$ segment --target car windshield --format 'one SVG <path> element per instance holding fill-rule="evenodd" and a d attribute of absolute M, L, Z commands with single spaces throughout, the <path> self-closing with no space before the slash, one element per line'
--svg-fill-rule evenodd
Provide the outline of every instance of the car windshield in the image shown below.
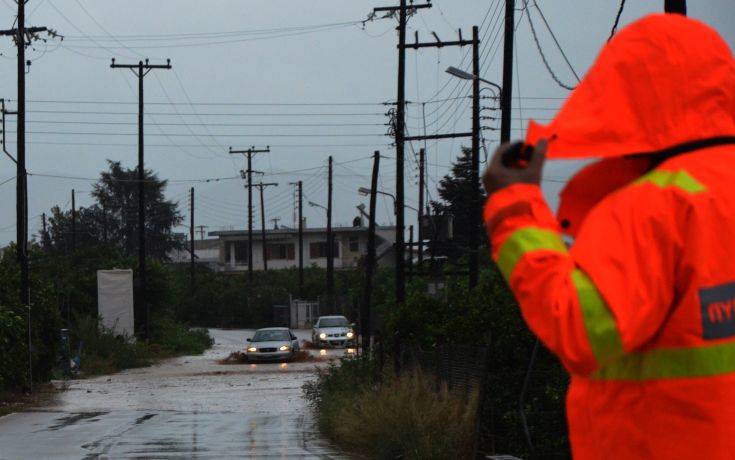
<path fill-rule="evenodd" d="M 277 341 L 286 341 L 290 340 L 290 335 L 288 331 L 284 330 L 261 330 L 257 331 L 251 341 L 254 342 Z"/>
<path fill-rule="evenodd" d="M 347 327 L 349 324 L 346 318 L 342 317 L 336 318 L 323 318 L 319 320 L 319 327 Z"/>

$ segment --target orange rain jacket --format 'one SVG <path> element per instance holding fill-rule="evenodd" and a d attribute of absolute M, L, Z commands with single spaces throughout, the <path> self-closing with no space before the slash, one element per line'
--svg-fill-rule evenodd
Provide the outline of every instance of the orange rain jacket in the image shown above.
<path fill-rule="evenodd" d="M 576 459 L 735 459 L 735 144 L 735 62 L 728 47 L 715 31 L 700 22 L 677 15 L 651 15 L 625 28 L 604 47 L 590 71 L 548 127 L 531 123 L 526 143 L 534 144 L 541 138 L 549 139 L 548 158 L 603 158 L 574 176 L 563 193 L 558 217 L 553 216 L 537 185 L 515 184 L 490 195 L 484 213 L 493 256 L 518 299 L 526 322 L 548 348 L 558 355 L 573 377 L 567 399 L 567 414 L 573 453 Z M 571 250 L 561 241 L 564 230 L 576 238 Z"/>

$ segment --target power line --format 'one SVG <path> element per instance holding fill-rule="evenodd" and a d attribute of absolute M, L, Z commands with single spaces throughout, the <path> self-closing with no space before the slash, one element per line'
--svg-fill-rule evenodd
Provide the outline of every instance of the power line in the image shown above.
<path fill-rule="evenodd" d="M 625 6 L 625 0 L 621 0 L 618 11 L 617 12 L 616 17 L 609 36 L 607 40 L 608 41 L 610 41 L 616 32 L 619 24 L 619 22 Z"/>
<path fill-rule="evenodd" d="M 524 0 L 525 11 L 535 44 L 543 63 L 553 80 L 561 87 L 568 90 L 574 90 L 575 87 L 566 84 L 560 80 L 551 67 L 542 49 L 528 6 L 528 0 Z M 534 5 L 544 21 L 545 24 L 558 48 L 578 82 L 581 81 L 574 70 L 552 31 L 537 4 L 534 0 Z"/>
<path fill-rule="evenodd" d="M 389 104 L 385 102 L 368 102 L 364 101 L 360 102 L 302 102 L 290 103 L 268 102 L 189 102 L 173 101 L 169 100 L 165 102 L 146 102 L 147 105 L 182 105 L 189 106 L 193 105 L 198 106 L 264 106 L 268 107 L 275 106 L 376 106 L 384 106 Z M 111 105 L 137 105 L 137 103 L 129 101 L 107 100 L 71 100 L 49 99 L 28 99 L 27 102 L 32 103 L 63 104 L 87 104 L 100 105 L 104 104 Z M 6 99 L 7 101 L 12 102 L 12 99 Z"/>
<path fill-rule="evenodd" d="M 273 137 L 277 138 L 284 137 L 288 138 L 295 137 L 320 137 L 329 138 L 360 137 L 385 137 L 386 133 L 375 133 L 325 134 L 316 134 L 312 133 L 300 134 L 268 134 L 258 133 L 228 134 L 218 133 L 217 137 L 235 137 L 239 138 L 244 137 Z M 54 131 L 27 131 L 28 134 L 45 135 L 71 135 L 78 136 L 82 135 L 97 136 L 111 136 L 115 137 L 126 136 L 138 136 L 138 133 L 96 132 Z M 202 136 L 197 134 L 177 133 L 146 133 L 145 136 L 156 137 L 197 137 Z M 15 130 L 8 130 L 7 133 L 15 133 Z"/>

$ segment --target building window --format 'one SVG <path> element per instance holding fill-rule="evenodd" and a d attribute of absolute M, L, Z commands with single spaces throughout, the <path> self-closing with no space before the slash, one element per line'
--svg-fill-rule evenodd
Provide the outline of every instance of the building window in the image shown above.
<path fill-rule="evenodd" d="M 327 242 L 314 242 L 309 244 L 310 256 L 311 259 L 322 258 L 327 258 Z M 333 258 L 339 258 L 339 247 L 338 243 L 334 240 Z"/>
<path fill-rule="evenodd" d="M 228 257 L 234 250 L 235 262 L 237 264 L 244 264 L 248 262 L 248 246 L 247 241 L 235 241 L 227 243 L 229 247 L 228 252 Z"/>
<path fill-rule="evenodd" d="M 349 239 L 349 251 L 355 253 L 360 251 L 359 238 L 358 236 L 350 236 Z"/>
<path fill-rule="evenodd" d="M 295 260 L 295 249 L 294 244 L 268 244 L 266 247 L 266 255 L 268 260 Z"/>

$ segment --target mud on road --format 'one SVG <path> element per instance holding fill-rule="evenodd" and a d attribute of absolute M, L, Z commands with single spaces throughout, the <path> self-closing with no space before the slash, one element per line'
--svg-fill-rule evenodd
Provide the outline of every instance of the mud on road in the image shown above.
<path fill-rule="evenodd" d="M 311 415 L 301 395 L 301 386 L 314 376 L 314 367 L 327 365 L 323 362 L 237 364 L 222 365 L 217 362 L 235 351 L 241 351 L 252 331 L 210 330 L 216 344 L 202 356 L 174 358 L 154 366 L 86 380 L 70 380 L 53 401 L 45 407 L 0 418 L 0 459 L 42 458 L 342 458 L 341 454 L 319 437 Z M 342 350 L 315 351 L 321 359 L 338 357 L 343 354 Z M 309 333 L 300 331 L 296 334 L 305 339 Z"/>

